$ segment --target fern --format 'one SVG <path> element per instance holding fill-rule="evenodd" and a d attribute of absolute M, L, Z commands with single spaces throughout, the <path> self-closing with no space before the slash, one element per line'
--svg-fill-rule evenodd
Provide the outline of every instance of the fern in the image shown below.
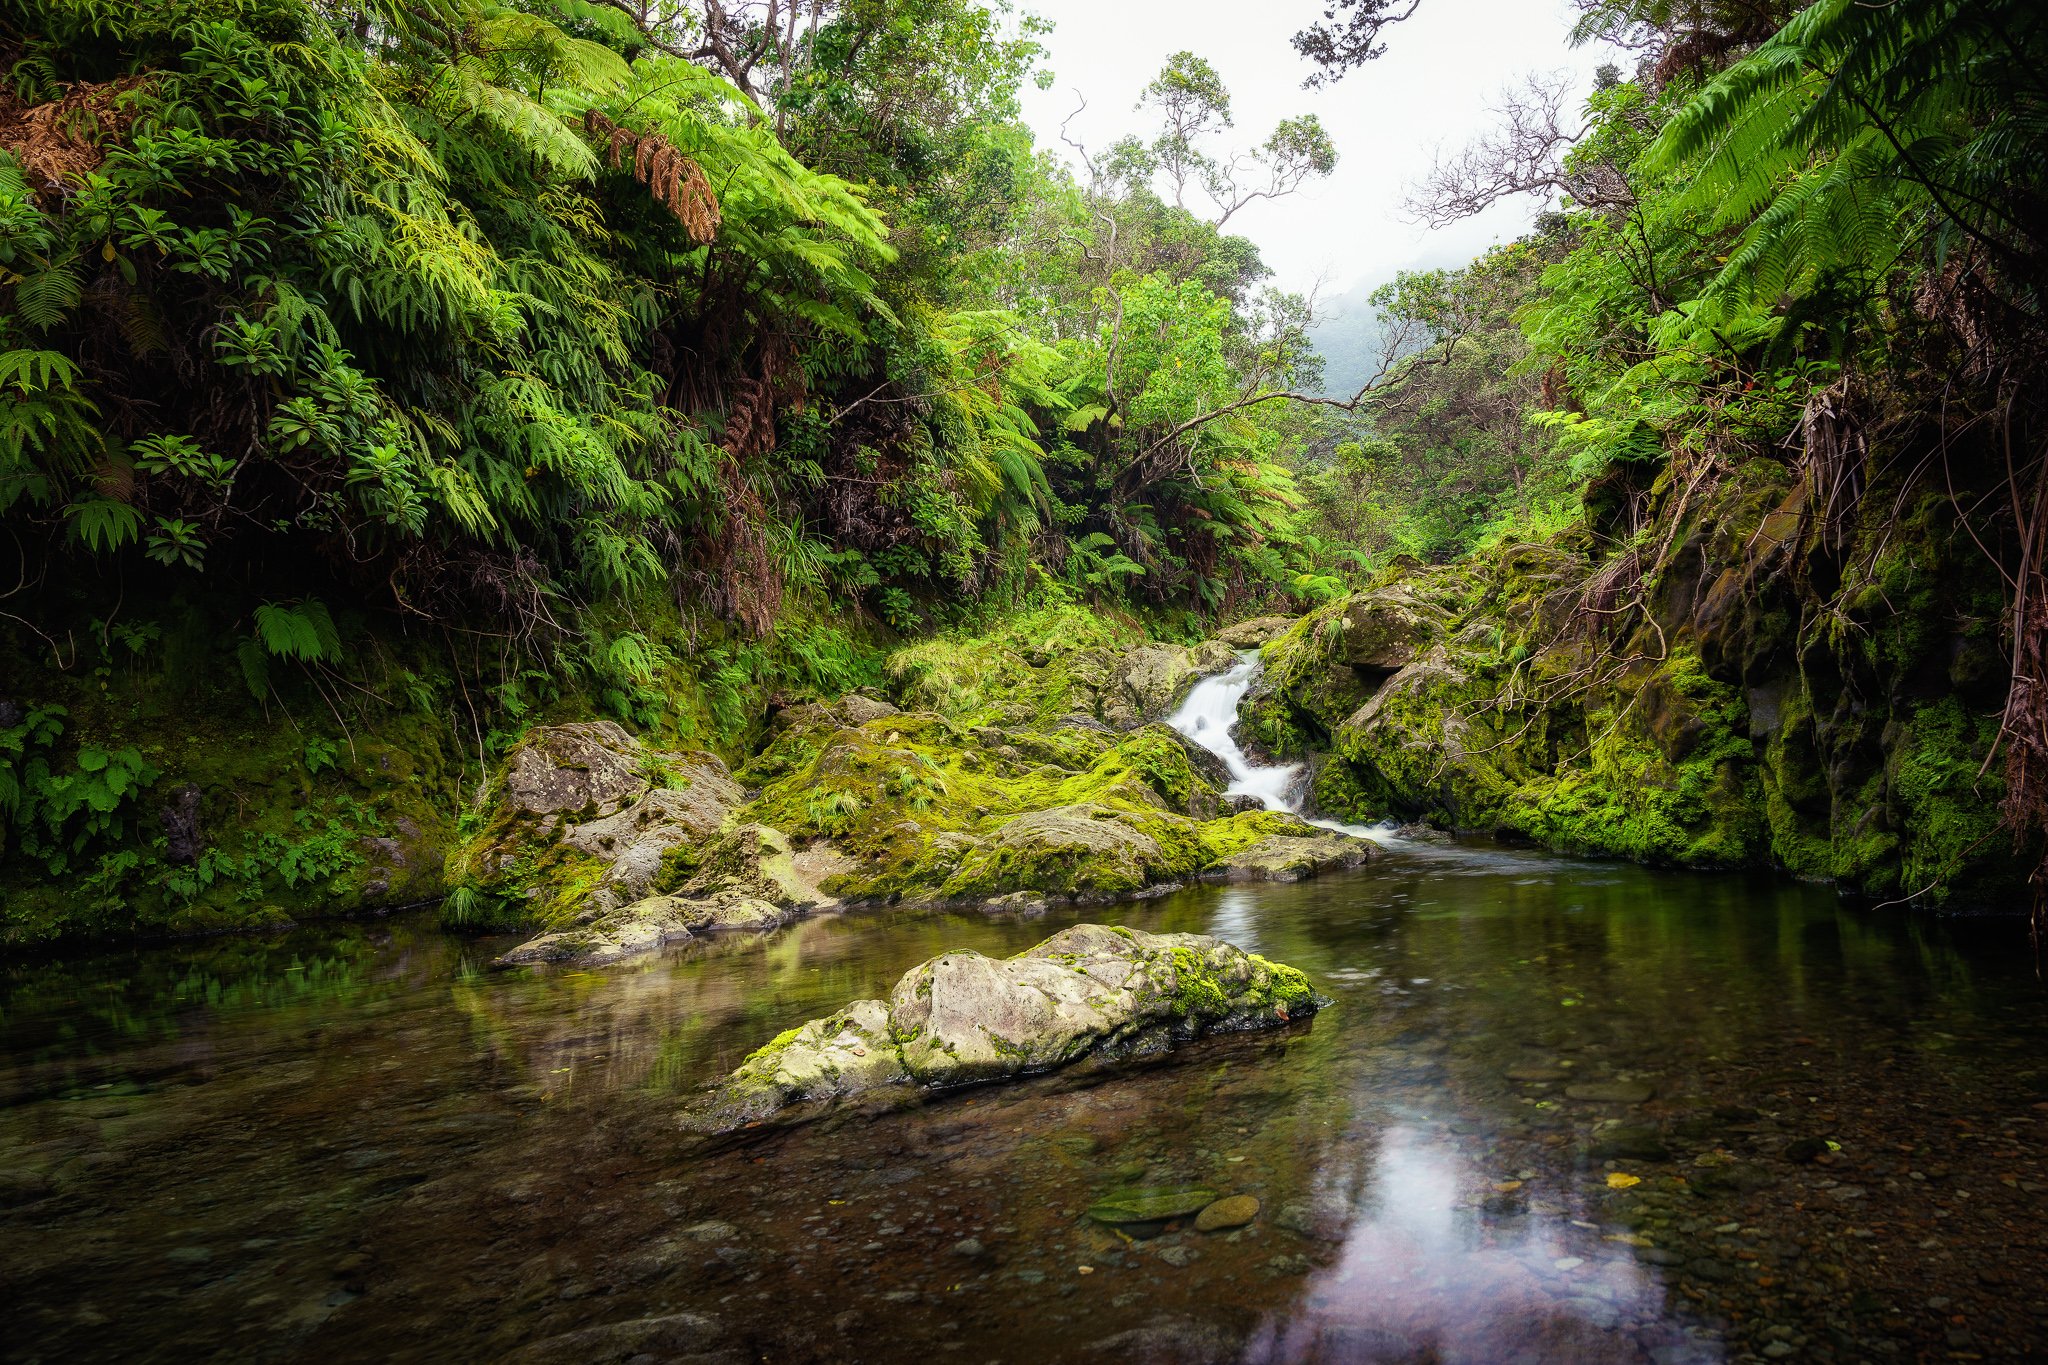
<path fill-rule="evenodd" d="M 108 554 L 138 539 L 142 524 L 142 515 L 130 505 L 111 499 L 97 498 L 68 506 L 65 510 L 67 525 L 72 535 L 95 554 Z"/>
<path fill-rule="evenodd" d="M 255 639 L 269 656 L 306 663 L 335 662 L 343 656 L 342 643 L 327 608 L 319 600 L 308 598 L 293 604 L 264 603 L 254 611 Z"/>
<path fill-rule="evenodd" d="M 2048 40 L 2029 0 L 1898 0 L 1886 5 L 1820 0 L 1801 11 L 1763 46 L 1716 78 L 1674 115 L 1645 159 L 1649 169 L 1670 173 L 1687 168 L 1693 183 L 1680 204 L 1708 212 L 1717 224 L 1741 228 L 1742 236 L 1694 311 L 1699 322 L 1721 324 L 1756 303 L 1849 287 L 1869 297 L 1905 255 L 1927 245 L 1944 252 L 1971 241 L 2013 272 L 2024 307 L 2035 307 L 2041 267 L 2029 220 L 2044 188 L 2038 72 L 2048 57 Z"/>

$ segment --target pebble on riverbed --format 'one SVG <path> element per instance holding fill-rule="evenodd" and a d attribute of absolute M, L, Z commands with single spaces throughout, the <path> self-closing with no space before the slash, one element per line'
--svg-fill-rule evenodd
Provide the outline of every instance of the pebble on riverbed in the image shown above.
<path fill-rule="evenodd" d="M 1260 1211 L 1260 1200 L 1248 1195 L 1233 1195 L 1214 1201 L 1201 1210 L 1196 1219 L 1196 1230 L 1200 1232 L 1217 1232 L 1245 1226 L 1254 1220 Z"/>

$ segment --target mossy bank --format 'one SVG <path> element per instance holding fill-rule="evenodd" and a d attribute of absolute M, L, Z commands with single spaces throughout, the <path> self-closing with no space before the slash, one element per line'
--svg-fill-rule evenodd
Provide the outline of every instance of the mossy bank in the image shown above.
<path fill-rule="evenodd" d="M 1316 756 L 1315 798 L 1324 809 L 1361 819 L 1395 818 L 1514 837 L 1565 851 L 1697 867 L 1774 866 L 1878 899 L 1999 909 L 2024 906 L 2025 863 L 1998 822 L 2002 785 L 1990 754 L 2005 690 L 1995 568 L 1964 540 L 1936 490 L 1894 485 L 1865 496 L 1863 522 L 1832 524 L 1783 464 L 1752 459 L 1700 494 L 1663 478 L 1635 493 L 1651 532 L 1620 548 L 1586 531 L 1541 544 L 1510 543 L 1452 566 L 1395 565 L 1366 590 L 1311 614 L 1264 648 L 1265 680 L 1245 704 L 1247 731 L 1276 754 Z"/>

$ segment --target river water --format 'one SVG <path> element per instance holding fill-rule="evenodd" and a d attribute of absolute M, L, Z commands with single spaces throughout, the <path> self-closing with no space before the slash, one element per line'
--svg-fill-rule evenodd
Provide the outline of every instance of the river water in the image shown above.
<path fill-rule="evenodd" d="M 1386 836 L 1387 855 L 1370 867 L 1304 884 L 1198 889 L 1147 902 L 1016 920 L 877 912 L 811 919 L 760 942 L 728 938 L 604 972 L 487 969 L 509 941 L 454 939 L 423 917 L 10 964 L 0 978 L 0 1294 L 11 1307 L 0 1348 L 8 1360 L 1651 1361 L 2013 1358 L 2048 1340 L 2048 1009 L 2018 922 L 1945 920 L 1845 906 L 1826 890 L 1761 876 L 1689 874 Z M 1285 1033 L 1206 1040 L 1148 1067 L 961 1091 L 897 1114 L 854 1116 L 707 1151 L 676 1129 L 677 1098 L 792 1024 L 888 988 L 909 965 L 946 948 L 1012 953 L 1081 918 L 1214 934 L 1306 970 L 1334 1006 Z M 1100 1195 L 1126 1185 L 1193 1186 L 1261 1201 L 1249 1227 L 1206 1235 L 1176 1224 L 1130 1240 L 1084 1216 Z"/>

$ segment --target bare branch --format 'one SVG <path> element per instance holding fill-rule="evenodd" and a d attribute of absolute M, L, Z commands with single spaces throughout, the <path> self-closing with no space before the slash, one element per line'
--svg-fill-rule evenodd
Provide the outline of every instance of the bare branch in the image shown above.
<path fill-rule="evenodd" d="M 1430 171 L 1412 189 L 1405 208 L 1413 219 L 1437 229 L 1479 214 L 1499 202 L 1519 195 L 1568 193 L 1582 202 L 1597 201 L 1604 188 L 1567 174 L 1565 156 L 1588 130 L 1565 113 L 1574 82 L 1570 71 L 1529 75 L 1521 87 L 1504 89 L 1491 107 L 1500 124 L 1452 156 L 1439 153 Z"/>

